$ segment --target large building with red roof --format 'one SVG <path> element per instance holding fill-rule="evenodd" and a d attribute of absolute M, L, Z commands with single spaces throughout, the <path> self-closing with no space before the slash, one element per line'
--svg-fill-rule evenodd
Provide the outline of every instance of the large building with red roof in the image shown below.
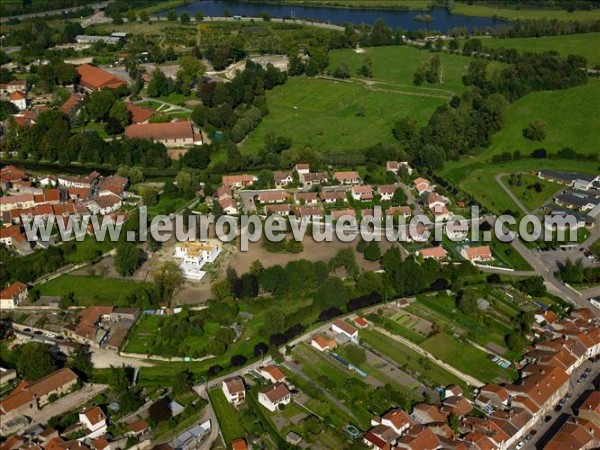
<path fill-rule="evenodd" d="M 105 88 L 116 89 L 127 84 L 127 82 L 121 78 L 112 74 L 104 69 L 88 64 L 82 64 L 76 69 L 80 77 L 79 84 L 90 91 L 97 91 Z"/>
<path fill-rule="evenodd" d="M 147 139 L 164 144 L 167 147 L 186 147 L 194 145 L 202 145 L 202 136 L 194 127 L 191 121 L 180 121 L 176 122 L 147 124 L 136 124 L 128 126 L 125 130 L 125 136 L 131 139 L 136 138 L 143 139 Z"/>

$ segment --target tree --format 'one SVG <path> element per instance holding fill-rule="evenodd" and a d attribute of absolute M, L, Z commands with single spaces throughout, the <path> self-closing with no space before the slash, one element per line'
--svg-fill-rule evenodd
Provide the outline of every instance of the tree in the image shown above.
<path fill-rule="evenodd" d="M 188 370 L 179 371 L 175 376 L 173 380 L 173 390 L 175 394 L 180 395 L 186 393 L 192 389 L 193 383 L 193 374 Z"/>
<path fill-rule="evenodd" d="M 363 64 L 359 69 L 357 74 L 361 75 L 366 78 L 372 78 L 373 76 L 373 71 L 372 67 L 373 65 L 372 58 L 368 53 L 363 60 Z"/>
<path fill-rule="evenodd" d="M 465 290 L 460 293 L 457 299 L 457 307 L 463 314 L 468 315 L 474 315 L 477 311 L 477 292 L 470 290 Z"/>
<path fill-rule="evenodd" d="M 156 189 L 146 186 L 144 186 L 139 188 L 138 192 L 142 199 L 144 206 L 153 206 L 157 204 L 158 200 L 158 192 Z"/>
<path fill-rule="evenodd" d="M 393 206 L 397 206 L 406 205 L 408 201 L 408 199 L 407 195 L 404 190 L 400 187 L 399 187 L 395 189 L 391 202 Z"/>
<path fill-rule="evenodd" d="M 189 24 L 191 19 L 189 13 L 187 12 L 183 12 L 180 17 L 180 20 L 181 24 L 185 25 Z"/>
<path fill-rule="evenodd" d="M 417 120 L 409 116 L 406 116 L 396 121 L 392 130 L 394 137 L 401 143 L 405 144 L 410 142 L 416 134 L 418 130 L 418 125 Z"/>
<path fill-rule="evenodd" d="M 201 61 L 191 56 L 185 56 L 180 59 L 180 67 L 176 77 L 179 85 L 185 95 L 189 95 L 190 89 L 201 80 L 205 68 Z"/>
<path fill-rule="evenodd" d="M 315 416 L 311 416 L 305 420 L 303 424 L 306 432 L 312 434 L 310 435 L 316 436 L 321 433 L 321 432 L 323 428 L 323 423 Z"/>
<path fill-rule="evenodd" d="M 109 113 L 109 117 L 119 122 L 121 125 L 123 127 L 129 124 L 131 120 L 131 115 L 127 108 L 125 102 L 120 101 L 116 101 L 112 106 Z"/>
<path fill-rule="evenodd" d="M 140 21 L 145 22 L 149 22 L 150 18 L 150 17 L 147 11 L 143 10 L 141 10 L 139 14 L 139 17 Z"/>
<path fill-rule="evenodd" d="M 378 261 L 381 257 L 381 249 L 379 244 L 377 241 L 373 240 L 366 245 L 364 253 L 364 258 L 369 261 Z"/>
<path fill-rule="evenodd" d="M 174 291 L 183 284 L 183 276 L 181 270 L 177 264 L 171 261 L 167 261 L 161 265 L 154 275 L 154 279 L 158 289 L 163 299 L 170 299 Z"/>
<path fill-rule="evenodd" d="M 232 367 L 240 367 L 245 365 L 247 361 L 246 357 L 242 355 L 235 355 L 231 357 L 230 362 Z"/>
<path fill-rule="evenodd" d="M 2 121 L 6 119 L 10 116 L 19 112 L 19 109 L 14 104 L 9 101 L 5 100 L 0 100 L 0 121 Z"/>
<path fill-rule="evenodd" d="M 168 399 L 166 398 L 161 398 L 153 403 L 148 410 L 148 413 L 151 419 L 157 423 L 161 423 L 170 419 L 172 414 Z"/>
<path fill-rule="evenodd" d="M 545 140 L 547 134 L 546 131 L 546 124 L 541 120 L 536 120 L 528 124 L 527 128 L 523 129 L 523 136 L 530 140 L 540 142 Z"/>
<path fill-rule="evenodd" d="M 522 352 L 528 343 L 527 339 L 521 332 L 514 331 L 505 336 L 505 341 L 509 349 L 516 352 Z"/>
<path fill-rule="evenodd" d="M 165 74 L 158 68 L 152 72 L 152 78 L 148 84 L 147 91 L 148 96 L 153 97 L 157 97 L 169 94 L 169 82 Z"/>
<path fill-rule="evenodd" d="M 231 17 L 232 15 L 232 13 L 230 9 L 229 8 L 225 8 L 223 11 L 223 16 L 226 17 Z"/>
<path fill-rule="evenodd" d="M 204 17 L 203 13 L 201 12 L 196 12 L 194 17 L 195 17 L 196 22 L 200 22 L 203 21 Z"/>
<path fill-rule="evenodd" d="M 73 352 L 69 356 L 67 362 L 67 366 L 73 370 L 83 381 L 87 381 L 91 377 L 93 369 L 93 365 L 91 359 L 91 353 L 82 348 L 78 348 Z"/>
<path fill-rule="evenodd" d="M 264 20 L 262 21 L 268 22 L 271 20 L 271 16 L 269 12 L 267 11 L 262 11 L 259 16 Z"/>
<path fill-rule="evenodd" d="M 142 252 L 133 242 L 125 242 L 118 245 L 116 255 L 114 261 L 115 268 L 121 276 L 131 276 L 140 265 L 142 260 Z"/>
<path fill-rule="evenodd" d="M 33 341 L 24 344 L 18 347 L 18 353 L 16 361 L 16 366 L 18 373 L 24 377 L 28 381 L 35 381 L 47 375 L 56 370 L 56 364 L 50 353 L 50 347 L 40 342 Z"/>
<path fill-rule="evenodd" d="M 170 9 L 167 14 L 167 20 L 173 22 L 177 20 L 177 14 L 175 10 L 174 9 Z"/>

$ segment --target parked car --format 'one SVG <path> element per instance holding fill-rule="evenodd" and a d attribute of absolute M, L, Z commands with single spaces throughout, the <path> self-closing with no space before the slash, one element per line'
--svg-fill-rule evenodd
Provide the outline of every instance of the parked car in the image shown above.
<path fill-rule="evenodd" d="M 31 332 L 31 328 L 24 328 L 23 331 L 27 333 Z"/>
<path fill-rule="evenodd" d="M 521 449 L 524 445 L 524 443 L 525 442 L 521 441 L 516 445 L 516 449 L 518 450 Z"/>

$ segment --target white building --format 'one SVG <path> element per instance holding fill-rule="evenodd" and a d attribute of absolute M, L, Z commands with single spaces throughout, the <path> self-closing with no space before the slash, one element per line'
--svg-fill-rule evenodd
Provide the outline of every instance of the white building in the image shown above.
<path fill-rule="evenodd" d="M 100 407 L 95 406 L 87 410 L 83 413 L 79 413 L 79 419 L 82 424 L 89 430 L 89 434 L 82 438 L 81 439 L 87 438 L 92 439 L 105 434 L 107 430 L 107 424 L 106 417 L 104 413 Z"/>
<path fill-rule="evenodd" d="M 259 403 L 272 412 L 276 411 L 279 405 L 286 405 L 290 403 L 291 399 L 291 394 L 286 385 L 282 383 L 275 383 L 260 391 L 258 395 L 258 399 Z"/>
<path fill-rule="evenodd" d="M 13 309 L 17 306 L 22 302 L 26 300 L 28 296 L 28 290 L 27 286 L 23 283 L 19 282 L 15 282 L 8 287 L 4 289 L 0 292 L 0 310 Z"/>
<path fill-rule="evenodd" d="M 244 382 L 241 377 L 234 377 L 226 379 L 222 382 L 222 389 L 225 396 L 228 402 L 233 405 L 236 406 L 244 402 L 246 397 L 246 391 Z"/>
<path fill-rule="evenodd" d="M 203 278 L 206 272 L 202 270 L 205 264 L 215 262 L 220 253 L 221 249 L 220 245 L 215 245 L 204 242 L 195 242 L 184 242 L 176 245 L 174 257 L 182 260 L 180 267 L 185 278 L 199 281 Z"/>
<path fill-rule="evenodd" d="M 358 343 L 358 330 L 342 320 L 339 319 L 332 323 L 331 329 L 333 332 L 347 336 L 353 342 Z"/>

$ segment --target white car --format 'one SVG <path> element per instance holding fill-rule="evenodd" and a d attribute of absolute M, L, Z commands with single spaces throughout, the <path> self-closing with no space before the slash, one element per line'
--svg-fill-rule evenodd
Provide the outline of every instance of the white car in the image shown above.
<path fill-rule="evenodd" d="M 521 441 L 516 445 L 516 449 L 518 450 L 521 449 L 524 445 L 524 443 L 525 442 Z"/>

